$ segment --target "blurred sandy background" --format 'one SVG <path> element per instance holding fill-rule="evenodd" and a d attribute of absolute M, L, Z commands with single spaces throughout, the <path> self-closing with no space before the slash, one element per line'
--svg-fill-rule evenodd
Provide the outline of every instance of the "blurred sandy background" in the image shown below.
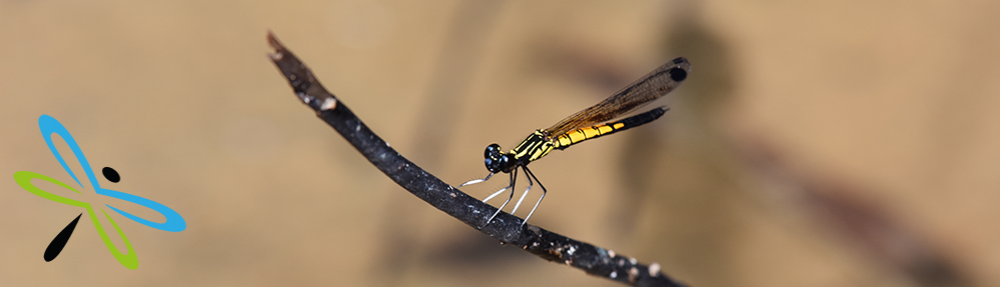
<path fill-rule="evenodd" d="M 265 32 L 269 29 L 312 68 L 320 80 L 397 150 L 453 185 L 485 175 L 481 150 L 495 141 L 508 150 L 532 131 L 597 102 L 667 60 L 684 55 L 694 64 L 688 82 L 655 104 L 673 108 L 656 123 L 554 153 L 531 166 L 550 191 L 531 223 L 662 266 L 664 272 L 695 286 L 1000 286 L 1000 148 L 1000 1 L 487 1 L 468 3 L 453 1 L 197 1 L 164 3 L 149 1 L 7 1 L 0 1 L 0 170 L 6 179 L 0 186 L 0 286 L 245 286 L 303 285 L 352 286 L 618 286 L 498 243 L 411 196 L 377 171 L 297 99 L 266 56 Z M 186 218 L 189 229 L 179 233 L 160 231 L 116 216 L 137 251 L 140 269 L 126 270 L 108 253 L 89 220 L 83 219 L 60 257 L 48 264 L 40 258 L 49 241 L 82 210 L 43 199 L 21 189 L 10 176 L 18 170 L 34 171 L 71 183 L 38 134 L 37 119 L 42 113 L 56 117 L 72 132 L 94 168 L 113 167 L 123 176 L 120 183 L 101 182 L 105 187 L 145 197 L 170 206 Z M 462 190 L 481 199 L 504 184 L 502 178 Z M 119 202 L 108 203 L 156 220 L 157 215 Z"/>

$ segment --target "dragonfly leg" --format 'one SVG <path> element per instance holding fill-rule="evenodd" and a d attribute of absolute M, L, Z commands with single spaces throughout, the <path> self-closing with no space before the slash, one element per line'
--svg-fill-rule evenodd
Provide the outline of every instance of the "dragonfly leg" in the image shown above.
<path fill-rule="evenodd" d="M 490 179 L 495 173 L 491 173 L 484 178 L 480 179 L 476 179 L 468 181 L 458 186 L 459 187 L 484 182 Z"/>
<path fill-rule="evenodd" d="M 513 178 L 511 184 L 501 189 L 482 200 L 484 203 L 488 201 L 498 195 L 509 189 L 512 189 L 513 187 Z"/>
<path fill-rule="evenodd" d="M 544 198 L 547 192 L 547 191 L 543 184 L 538 179 L 527 167 L 523 167 L 529 179 L 534 178 L 535 181 L 538 182 L 541 188 L 543 193 L 532 209 L 524 220 L 521 225 L 523 226 L 530 218 Z"/>
<path fill-rule="evenodd" d="M 505 190 L 509 190 L 510 194 L 508 198 L 497 210 L 487 221 L 484 227 L 490 223 L 502 210 L 511 200 L 513 197 L 513 189 L 515 185 L 516 181 L 517 173 L 517 168 L 511 174 L 509 186 L 506 187 L 495 193 L 483 201 L 488 200 Z"/>
<path fill-rule="evenodd" d="M 530 177 L 526 177 L 528 181 L 529 185 L 525 191 L 516 203 L 515 206 L 511 212 L 511 214 L 514 214 L 521 204 L 525 198 L 526 196 L 530 191 L 533 186 L 533 182 L 531 177 L 529 176 Z"/>

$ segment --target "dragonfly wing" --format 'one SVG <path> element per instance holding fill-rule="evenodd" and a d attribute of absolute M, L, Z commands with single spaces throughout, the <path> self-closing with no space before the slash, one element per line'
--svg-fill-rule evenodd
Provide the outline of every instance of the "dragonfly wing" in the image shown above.
<path fill-rule="evenodd" d="M 574 114 L 562 120 L 546 130 L 551 136 L 557 136 L 580 128 L 587 127 L 613 119 L 638 108 L 670 92 L 686 79 L 687 74 L 692 69 L 690 64 L 685 58 L 679 57 L 659 67 L 608 98 L 597 104 Z"/>

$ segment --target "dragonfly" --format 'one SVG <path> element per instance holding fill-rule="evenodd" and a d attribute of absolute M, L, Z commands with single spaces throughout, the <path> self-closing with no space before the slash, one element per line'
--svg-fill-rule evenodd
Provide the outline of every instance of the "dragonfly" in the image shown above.
<path fill-rule="evenodd" d="M 512 214 L 518 209 L 535 182 L 539 184 L 543 193 L 527 216 L 521 224 L 523 226 L 533 214 L 547 193 L 546 188 L 528 168 L 528 164 L 542 158 L 553 150 L 562 150 L 584 141 L 615 133 L 651 122 L 662 116 L 669 109 L 661 106 L 642 113 L 619 120 L 607 122 L 639 108 L 677 88 L 687 78 L 692 66 L 686 58 L 679 57 L 664 64 L 602 101 L 592 106 L 563 119 L 547 129 L 540 129 L 527 136 L 523 141 L 510 151 L 504 152 L 498 144 L 494 143 L 487 146 L 484 153 L 484 163 L 489 173 L 486 177 L 465 182 L 460 187 L 487 181 L 494 175 L 501 172 L 510 174 L 509 184 L 483 200 L 485 202 L 506 191 L 510 192 L 509 197 L 501 206 L 486 222 L 484 226 L 489 224 L 513 198 L 518 170 L 523 170 L 528 181 L 528 187 L 514 206 Z"/>

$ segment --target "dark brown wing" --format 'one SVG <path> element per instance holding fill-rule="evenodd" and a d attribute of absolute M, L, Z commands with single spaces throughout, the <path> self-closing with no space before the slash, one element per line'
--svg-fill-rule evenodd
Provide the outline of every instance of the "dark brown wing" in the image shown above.
<path fill-rule="evenodd" d="M 613 119 L 640 107 L 670 92 L 685 80 L 691 69 L 690 63 L 681 56 L 659 67 L 603 101 L 595 105 L 574 114 L 562 120 L 546 130 L 553 137 L 584 127 L 587 127 Z"/>

